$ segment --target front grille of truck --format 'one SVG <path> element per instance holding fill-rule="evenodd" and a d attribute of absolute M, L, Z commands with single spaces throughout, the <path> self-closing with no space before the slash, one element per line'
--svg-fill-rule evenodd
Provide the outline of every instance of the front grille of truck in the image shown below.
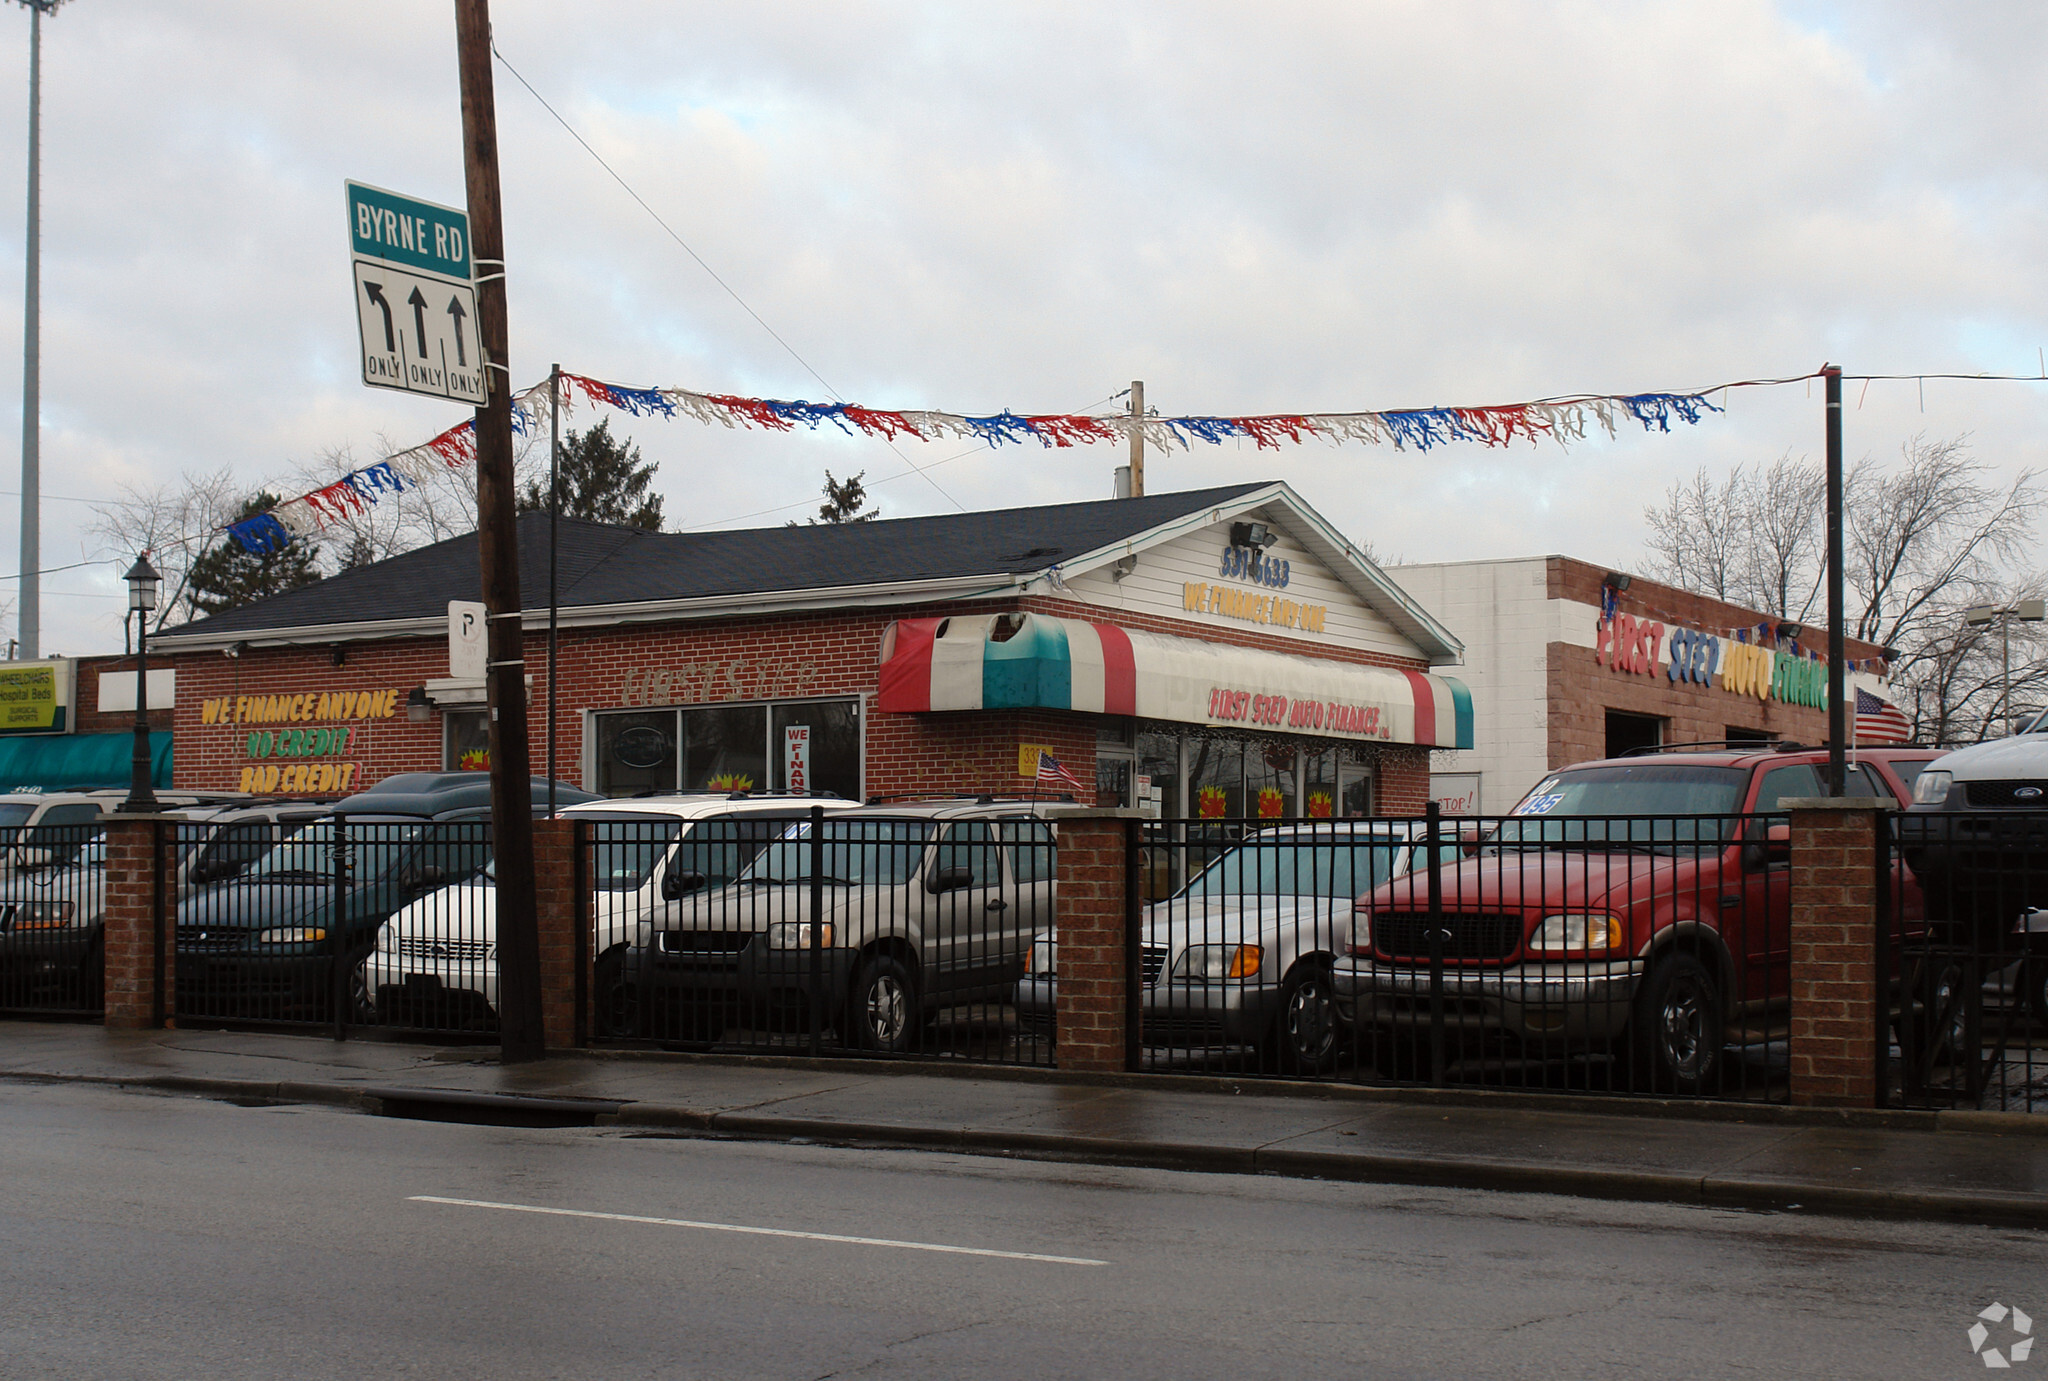
<path fill-rule="evenodd" d="M 2048 810 L 2048 780 L 1991 780 L 1987 781 L 1966 781 L 1964 785 L 1967 804 L 1973 807 L 1989 808 L 2012 807 L 2027 807 Z M 2034 794 L 2028 796 L 2020 793 L 2029 791 Z"/>
<path fill-rule="evenodd" d="M 1477 961 L 1504 960 L 1516 952 L 1523 940 L 1524 919 L 1518 915 L 1445 913 L 1441 921 L 1449 933 L 1442 948 L 1446 961 Z M 1425 914 L 1375 912 L 1372 922 L 1374 945 L 1379 953 L 1395 959 L 1428 961 L 1430 957 L 1429 917 Z"/>
<path fill-rule="evenodd" d="M 1140 951 L 1142 980 L 1147 986 L 1158 982 L 1165 967 L 1169 954 L 1169 948 L 1161 946 L 1143 946 Z"/>
<path fill-rule="evenodd" d="M 722 962 L 733 960 L 755 937 L 753 932 L 691 930 L 687 931 L 662 931 L 657 934 L 657 950 L 665 955 L 687 960 Z"/>

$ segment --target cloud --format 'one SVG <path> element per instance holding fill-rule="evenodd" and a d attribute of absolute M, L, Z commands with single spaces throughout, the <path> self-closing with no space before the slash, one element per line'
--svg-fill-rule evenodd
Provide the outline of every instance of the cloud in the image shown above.
<path fill-rule="evenodd" d="M 2031 369 L 2048 330 L 2039 250 L 2046 22 L 2029 6 L 1503 3 L 729 6 L 644 0 L 580 9 L 498 0 L 497 42 L 517 67 L 792 349 L 776 342 L 498 68 L 515 378 L 537 380 L 551 363 L 621 381 L 897 406 L 1048 411 L 1098 406 L 1137 377 L 1163 410 L 1213 413 L 1485 403 L 1570 392 L 1691 387 L 1842 362 L 1852 371 Z M 229 464 L 253 489 L 323 449 L 426 438 L 461 414 L 357 383 L 340 187 L 349 176 L 450 203 L 463 199 L 452 27 L 445 6 L 96 3 L 67 7 L 45 26 L 44 489 L 83 497 Z M 1414 560 L 1562 551 L 1625 566 L 1640 548 L 1642 506 L 1691 469 L 1820 449 L 1819 401 L 1800 388 L 1738 393 L 1703 427 L 1558 451 L 1205 448 L 1148 462 L 1154 489 L 1280 476 L 1347 531 Z M 641 420 L 620 423 L 656 462 L 672 522 L 776 521 L 813 503 L 823 470 L 864 470 L 890 514 L 1106 496 L 1116 452 L 898 444 L 929 480 L 881 444 L 829 434 L 760 435 Z M 1890 454 L 1905 434 L 1973 432 L 1980 453 L 2010 469 L 2040 462 L 2044 398 L 2024 385 L 1932 384 L 1851 385 L 1850 453 Z M 104 570 L 49 578 L 44 617 L 58 651 L 119 645 L 118 552 Z M 0 30 L 1 189 L 22 186 L 27 21 Z M 48 501 L 44 564 L 89 552 L 85 504 Z M 0 262 L 21 262 L 20 215 L 0 218 Z M 19 278 L 0 279 L 0 320 L 20 320 Z M 0 378 L 19 377 L 12 341 L 0 345 Z"/>

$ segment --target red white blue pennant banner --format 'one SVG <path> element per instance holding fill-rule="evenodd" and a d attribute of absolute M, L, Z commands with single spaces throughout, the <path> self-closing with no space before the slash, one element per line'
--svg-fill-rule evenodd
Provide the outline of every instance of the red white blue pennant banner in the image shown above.
<path fill-rule="evenodd" d="M 1493 447 L 1548 438 L 1562 445 L 1586 439 L 1596 428 L 1614 438 L 1621 420 L 1634 420 L 1648 431 L 1669 431 L 1674 420 L 1696 425 L 1706 413 L 1723 411 L 1702 392 L 1588 396 L 1504 405 L 1349 413 L 1131 417 L 1126 414 L 969 415 L 927 410 L 880 410 L 847 403 L 816 403 L 700 393 L 680 388 L 635 388 L 564 373 L 564 412 L 574 407 L 576 396 L 638 416 L 687 417 L 724 427 L 781 431 L 832 424 L 845 432 L 882 438 L 971 439 L 994 445 L 1035 440 L 1049 448 L 1108 441 L 1127 445 L 1134 429 L 1162 452 L 1247 438 L 1261 449 L 1318 439 L 1334 444 L 1353 442 L 1424 451 L 1457 441 Z M 464 465 L 474 457 L 473 423 L 465 422 L 424 443 L 226 528 L 250 552 L 272 551 L 424 480 L 437 470 Z M 513 400 L 513 426 L 520 433 L 548 425 L 549 387 L 542 382 Z"/>

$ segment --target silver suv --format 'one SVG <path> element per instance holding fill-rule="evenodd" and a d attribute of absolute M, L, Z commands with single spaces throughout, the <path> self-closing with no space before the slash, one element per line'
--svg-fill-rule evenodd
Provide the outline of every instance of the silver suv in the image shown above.
<path fill-rule="evenodd" d="M 884 1052 L 906 1052 L 940 1011 L 963 1003 L 1006 1000 L 1020 975 L 1033 938 L 1052 926 L 1055 901 L 1055 835 L 1030 802 L 980 800 L 860 808 L 825 819 L 820 832 L 804 821 L 769 846 L 729 885 L 666 901 L 641 927 L 627 969 L 653 1034 L 701 1034 L 742 1009 L 769 1025 L 812 1011 L 851 1045 Z"/>

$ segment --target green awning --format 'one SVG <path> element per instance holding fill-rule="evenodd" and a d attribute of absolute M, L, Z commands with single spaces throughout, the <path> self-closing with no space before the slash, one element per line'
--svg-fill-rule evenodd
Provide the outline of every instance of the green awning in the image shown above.
<path fill-rule="evenodd" d="M 0 792 L 117 789 L 131 785 L 134 736 L 130 732 L 0 738 Z M 153 789 L 169 789 L 172 784 L 172 735 L 169 731 L 149 734 Z"/>

